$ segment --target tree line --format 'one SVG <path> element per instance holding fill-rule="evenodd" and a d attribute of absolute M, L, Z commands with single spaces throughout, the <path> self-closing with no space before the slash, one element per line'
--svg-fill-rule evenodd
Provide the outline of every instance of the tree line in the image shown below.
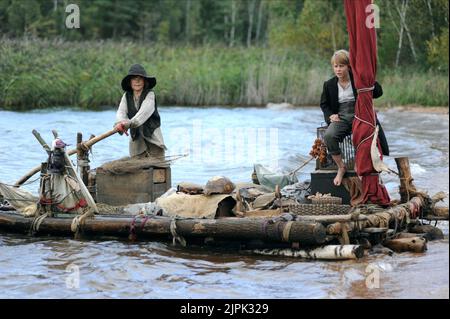
<path fill-rule="evenodd" d="M 160 44 L 172 46 L 187 45 L 193 46 L 216 45 L 223 47 L 288 47 L 321 57 L 328 57 L 333 50 L 348 47 L 348 41 L 343 0 L 0 0 L 0 31 L 4 38 L 39 38 L 50 39 L 59 38 L 69 41 L 101 40 L 106 39 Z M 380 27 L 377 31 L 379 63 L 392 67 L 414 65 L 429 69 L 448 71 L 448 0 L 376 0 L 375 4 L 380 8 Z M 77 4 L 80 10 L 80 29 L 66 29 L 65 21 L 67 16 L 66 7 L 72 3 Z"/>

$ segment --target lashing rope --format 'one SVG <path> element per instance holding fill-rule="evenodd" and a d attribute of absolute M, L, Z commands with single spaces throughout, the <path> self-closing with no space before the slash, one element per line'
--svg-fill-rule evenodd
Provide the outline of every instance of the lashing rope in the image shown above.
<path fill-rule="evenodd" d="M 34 218 L 31 224 L 30 231 L 31 234 L 34 234 L 38 232 L 39 230 L 39 228 L 43 221 L 48 215 L 48 213 L 44 213 L 44 214 L 38 216 Z"/>
<path fill-rule="evenodd" d="M 173 238 L 173 245 L 176 245 L 177 240 L 184 248 L 187 244 L 187 243 L 183 236 L 179 235 L 176 230 L 177 226 L 176 227 L 176 222 L 177 218 L 176 217 L 171 220 L 170 227 L 171 234 Z"/>
<path fill-rule="evenodd" d="M 285 225 L 283 229 L 282 236 L 282 240 L 286 242 L 289 242 L 289 238 L 291 229 L 293 222 L 294 221 L 288 221 Z"/>
<path fill-rule="evenodd" d="M 137 239 L 136 228 L 135 230 L 136 222 L 136 221 L 138 217 L 142 217 L 142 215 L 136 215 L 133 219 L 130 226 L 130 231 L 129 238 L 131 241 L 135 241 Z M 140 231 L 143 231 L 144 228 L 146 223 L 149 218 L 149 216 L 145 215 L 142 222 L 141 223 L 140 227 Z"/>

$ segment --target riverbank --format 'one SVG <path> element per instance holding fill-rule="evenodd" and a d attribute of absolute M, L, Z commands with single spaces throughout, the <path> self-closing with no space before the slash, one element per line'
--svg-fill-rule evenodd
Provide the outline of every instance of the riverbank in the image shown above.
<path fill-rule="evenodd" d="M 156 76 L 158 83 L 155 89 L 159 105 L 184 105 L 201 106 L 216 105 L 245 106 L 266 105 L 270 103 L 289 103 L 295 105 L 318 105 L 324 81 L 333 75 L 328 59 L 320 59 L 295 50 L 237 47 L 233 48 L 213 46 L 193 47 L 173 47 L 125 42 L 102 41 L 98 42 L 73 42 L 38 40 L 13 40 L 1 39 L 0 44 L 0 73 L 0 105 L 7 110 L 27 110 L 62 105 L 94 110 L 106 105 L 117 105 L 121 95 L 120 81 L 132 63 L 142 63 L 149 73 Z M 417 104 L 424 106 L 448 105 L 449 89 L 449 80 L 446 73 L 403 68 L 395 70 L 379 66 L 378 81 L 383 84 L 384 95 L 375 101 L 376 107 Z"/>

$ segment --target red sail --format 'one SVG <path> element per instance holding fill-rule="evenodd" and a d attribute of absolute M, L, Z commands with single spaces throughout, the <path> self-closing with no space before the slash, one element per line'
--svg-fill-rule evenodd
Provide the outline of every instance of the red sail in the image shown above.
<path fill-rule="evenodd" d="M 376 116 L 373 105 L 371 88 L 374 86 L 376 75 L 377 59 L 376 30 L 371 24 L 373 21 L 370 16 L 373 12 L 370 7 L 372 0 L 344 0 L 349 38 L 349 49 L 351 68 L 353 73 L 355 86 L 358 92 L 355 108 L 355 118 L 352 129 L 353 141 L 356 151 L 356 156 L 355 161 L 357 174 L 362 178 L 363 203 L 370 202 L 382 205 L 387 205 L 390 201 L 389 195 L 384 185 L 380 184 L 379 174 L 373 168 L 371 157 L 371 144 L 373 135 L 375 130 Z M 381 148 L 378 141 L 378 147 L 381 155 Z"/>

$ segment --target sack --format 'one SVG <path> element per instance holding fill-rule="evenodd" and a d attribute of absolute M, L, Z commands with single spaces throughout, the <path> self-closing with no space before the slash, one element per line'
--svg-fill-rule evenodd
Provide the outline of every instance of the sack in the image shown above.
<path fill-rule="evenodd" d="M 221 176 L 215 176 L 209 180 L 204 188 L 204 194 L 206 195 L 217 194 L 228 194 L 232 193 L 235 188 L 235 185 L 231 181 L 229 178 Z"/>
<path fill-rule="evenodd" d="M 177 192 L 180 192 L 192 195 L 201 194 L 203 194 L 204 191 L 202 186 L 197 184 L 185 182 L 183 182 L 177 185 Z"/>

